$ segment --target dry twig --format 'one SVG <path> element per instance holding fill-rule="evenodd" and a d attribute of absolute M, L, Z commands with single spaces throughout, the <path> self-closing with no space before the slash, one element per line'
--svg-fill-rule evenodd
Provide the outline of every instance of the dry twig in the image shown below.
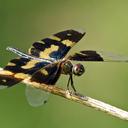
<path fill-rule="evenodd" d="M 65 90 L 61 88 L 59 88 L 55 86 L 50 86 L 43 84 L 39 84 L 32 82 L 28 79 L 25 79 L 23 82 L 23 83 L 28 84 L 34 87 L 42 90 L 47 91 L 53 94 L 58 95 L 72 101 L 82 104 L 86 106 L 91 107 L 97 110 L 105 112 L 115 117 L 119 118 L 123 120 L 128 120 L 128 112 L 113 106 L 98 100 L 94 99 L 90 97 L 86 96 L 76 93 L 75 93 L 71 91 Z"/>
<path fill-rule="evenodd" d="M 102 111 L 106 113 L 108 113 L 108 114 L 121 119 L 124 120 L 128 120 L 128 112 L 113 106 L 98 100 L 94 99 L 90 97 L 86 96 L 76 93 L 72 92 L 73 91 L 68 91 L 61 88 L 59 88 L 55 86 L 51 86 L 43 84 L 38 84 L 34 82 L 32 82 L 28 79 L 30 78 L 23 80 L 22 82 L 25 84 L 30 85 L 38 89 L 40 89 L 44 91 L 50 92 L 51 93 L 65 98 L 72 101 L 82 104 L 86 106 L 91 107 L 97 110 Z M 1 68 L 0 68 L 1 71 L 3 69 Z"/>

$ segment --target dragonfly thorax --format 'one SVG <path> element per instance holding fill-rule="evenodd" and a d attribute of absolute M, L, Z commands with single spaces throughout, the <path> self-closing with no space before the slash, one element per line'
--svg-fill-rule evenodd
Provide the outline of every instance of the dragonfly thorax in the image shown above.
<path fill-rule="evenodd" d="M 62 65 L 62 73 L 66 75 L 68 74 L 72 74 L 73 64 L 69 61 L 64 61 L 64 63 Z"/>
<path fill-rule="evenodd" d="M 65 74 L 73 74 L 77 76 L 81 76 L 85 71 L 84 66 L 83 65 L 79 63 L 74 65 L 70 62 L 72 61 L 65 61 L 63 64 L 62 73 Z"/>

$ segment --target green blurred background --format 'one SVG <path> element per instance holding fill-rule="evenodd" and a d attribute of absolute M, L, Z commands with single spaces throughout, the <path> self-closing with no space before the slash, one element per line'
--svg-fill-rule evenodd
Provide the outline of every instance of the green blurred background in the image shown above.
<path fill-rule="evenodd" d="M 5 50 L 7 46 L 12 46 L 20 48 L 24 51 L 28 51 L 27 50 L 33 42 L 41 39 L 59 31 L 68 29 L 73 28 L 82 29 L 87 32 L 86 36 L 72 49 L 70 53 L 72 53 L 81 49 L 88 49 L 108 51 L 121 54 L 128 55 L 128 1 L 126 0 L 64 0 L 37 0 L 33 1 L 29 0 L 0 0 L 0 66 L 4 66 L 8 61 L 17 56 Z M 12 88 L 3 90 L 0 91 L 0 128 L 51 128 L 72 128 L 70 127 L 76 128 L 80 127 L 93 128 L 95 127 L 100 128 L 128 128 L 128 122 L 112 117 L 102 112 L 97 111 L 91 108 L 85 107 L 79 104 L 68 101 L 60 97 L 52 95 L 50 96 L 49 101 L 46 105 L 36 108 L 31 107 L 27 102 L 24 93 L 25 87 L 22 83 Z M 128 110 L 128 63 L 91 63 L 87 62 L 82 64 L 84 64 L 86 68 L 86 74 L 79 78 L 75 77 L 75 85 L 78 91 L 84 94 L 122 108 Z M 65 81 L 67 81 L 67 76 L 62 76 L 58 83 L 56 83 L 62 87 L 65 87 Z"/>

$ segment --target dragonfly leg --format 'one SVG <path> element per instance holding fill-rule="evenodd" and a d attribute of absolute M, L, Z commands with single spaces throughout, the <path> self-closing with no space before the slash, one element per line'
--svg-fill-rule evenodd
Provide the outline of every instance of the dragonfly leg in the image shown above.
<path fill-rule="evenodd" d="M 70 76 L 71 82 L 71 86 L 74 91 L 75 93 L 76 91 L 74 84 L 72 74 Z"/>
<path fill-rule="evenodd" d="M 67 90 L 69 90 L 69 86 L 71 79 L 70 75 L 68 81 L 67 86 Z"/>
<path fill-rule="evenodd" d="M 69 77 L 67 85 L 67 90 L 71 90 L 69 88 L 70 82 L 71 84 L 71 86 L 74 92 L 76 92 L 76 91 L 73 80 L 72 74 L 70 74 Z"/>

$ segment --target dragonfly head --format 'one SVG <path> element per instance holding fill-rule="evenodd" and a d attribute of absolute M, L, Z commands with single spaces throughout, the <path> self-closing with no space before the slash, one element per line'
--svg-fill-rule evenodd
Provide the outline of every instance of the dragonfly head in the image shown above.
<path fill-rule="evenodd" d="M 77 64 L 75 64 L 72 69 L 73 74 L 77 76 L 81 76 L 85 71 L 85 69 L 83 65 L 79 63 Z"/>
<path fill-rule="evenodd" d="M 79 63 L 74 65 L 69 61 L 67 61 L 63 63 L 62 73 L 65 74 L 73 74 L 77 76 L 81 76 L 85 71 L 85 69 L 83 65 Z"/>

